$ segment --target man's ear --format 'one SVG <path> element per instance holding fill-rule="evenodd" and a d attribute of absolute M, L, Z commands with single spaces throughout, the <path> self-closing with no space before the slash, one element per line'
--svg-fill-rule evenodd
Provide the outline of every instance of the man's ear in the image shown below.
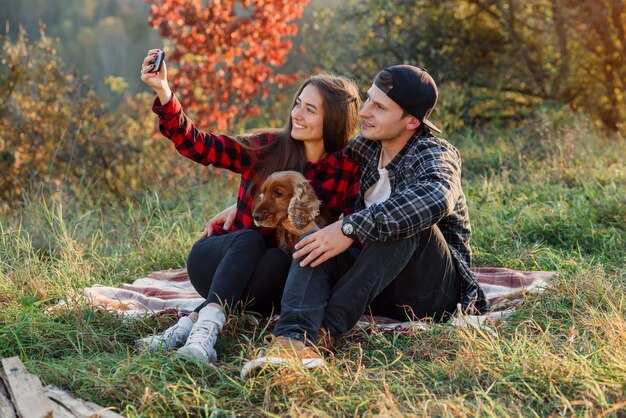
<path fill-rule="evenodd" d="M 420 120 L 413 116 L 410 116 L 410 117 L 407 123 L 406 128 L 408 130 L 414 130 L 418 128 L 422 123 Z"/>

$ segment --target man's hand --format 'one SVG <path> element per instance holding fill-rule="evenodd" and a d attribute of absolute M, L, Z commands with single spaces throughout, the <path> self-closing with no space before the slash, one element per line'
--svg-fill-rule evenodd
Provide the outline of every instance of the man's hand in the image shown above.
<path fill-rule="evenodd" d="M 314 268 L 327 260 L 347 250 L 352 244 L 354 240 L 344 235 L 341 230 L 342 221 L 338 221 L 314 233 L 307 236 L 298 242 L 295 247 L 297 251 L 292 256 L 297 259 L 306 256 L 306 258 L 299 263 L 303 267 L 309 265 Z"/>
<path fill-rule="evenodd" d="M 215 225 L 222 225 L 223 230 L 229 230 L 233 223 L 235 218 L 236 212 L 236 204 L 233 205 L 224 210 L 207 222 L 206 227 L 200 238 L 201 239 L 212 235 Z"/>

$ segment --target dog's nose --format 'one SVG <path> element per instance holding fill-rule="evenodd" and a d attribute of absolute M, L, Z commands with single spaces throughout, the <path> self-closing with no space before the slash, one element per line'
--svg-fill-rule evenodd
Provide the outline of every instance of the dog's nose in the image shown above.
<path fill-rule="evenodd" d="M 252 216 L 254 220 L 254 221 L 258 222 L 262 221 L 263 216 L 262 215 L 262 214 L 258 212 L 254 212 Z"/>

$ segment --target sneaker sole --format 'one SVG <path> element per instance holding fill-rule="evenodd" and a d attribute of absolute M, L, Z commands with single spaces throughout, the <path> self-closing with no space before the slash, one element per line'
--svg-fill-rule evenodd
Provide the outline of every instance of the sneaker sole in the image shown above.
<path fill-rule="evenodd" d="M 194 359 L 202 362 L 206 364 L 212 363 L 217 361 L 217 355 L 214 350 L 212 354 L 207 356 L 202 352 L 197 351 L 184 346 L 177 350 L 177 353 L 184 357 Z"/>
<path fill-rule="evenodd" d="M 248 362 L 244 365 L 240 373 L 242 381 L 253 375 L 254 375 L 266 366 L 275 366 L 294 363 L 292 359 L 287 359 L 280 357 L 260 357 L 262 358 L 255 359 Z M 312 369 L 325 366 L 326 362 L 321 358 L 313 358 L 309 359 L 301 359 L 300 364 L 307 369 Z"/>

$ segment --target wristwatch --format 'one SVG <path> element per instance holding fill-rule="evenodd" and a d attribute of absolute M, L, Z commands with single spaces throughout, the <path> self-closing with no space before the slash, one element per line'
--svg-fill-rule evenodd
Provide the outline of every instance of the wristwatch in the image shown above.
<path fill-rule="evenodd" d="M 355 226 L 352 222 L 345 220 L 344 220 L 341 227 L 341 230 L 344 235 L 350 238 L 355 239 L 356 237 L 356 230 Z"/>

